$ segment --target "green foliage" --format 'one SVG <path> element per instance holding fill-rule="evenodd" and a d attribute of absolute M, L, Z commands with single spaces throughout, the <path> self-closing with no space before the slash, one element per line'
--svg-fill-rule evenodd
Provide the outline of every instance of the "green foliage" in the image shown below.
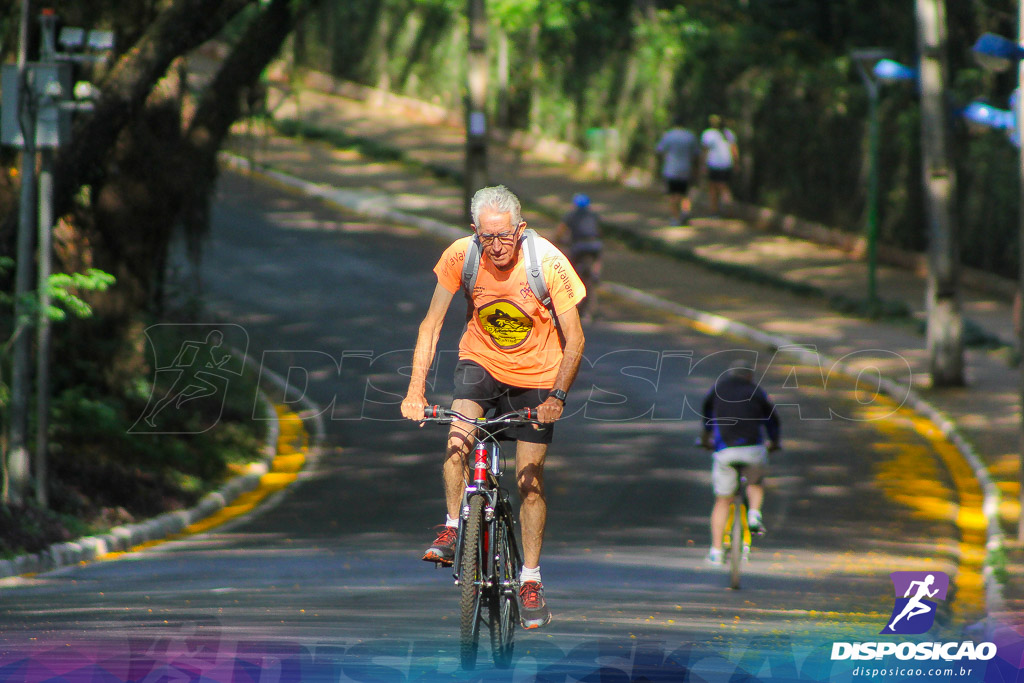
<path fill-rule="evenodd" d="M 552 2 L 544 2 L 540 0 L 491 0 L 487 5 L 488 20 L 495 29 L 503 30 L 511 34 L 524 33 L 536 25 L 546 31 L 559 31 L 571 27 L 573 12 L 568 3 Z M 583 17 L 592 17 L 590 2 L 575 3 L 576 15 Z M 460 11 L 463 3 L 457 3 L 455 9 Z"/>
<path fill-rule="evenodd" d="M 51 320 L 60 321 L 66 319 L 66 311 L 79 318 L 89 317 L 92 313 L 92 307 L 77 295 L 74 291 L 87 291 L 104 292 L 116 282 L 115 276 L 94 268 L 88 270 L 84 273 L 60 273 L 51 275 L 48 282 L 48 294 L 51 300 L 60 305 L 50 305 L 47 310 L 47 315 Z"/>
<path fill-rule="evenodd" d="M 588 129 L 615 129 L 619 143 L 610 153 L 625 164 L 654 168 L 653 148 L 661 132 L 677 114 L 699 132 L 710 113 L 723 114 L 740 138 L 741 164 L 734 188 L 741 199 L 853 231 L 864 229 L 867 159 L 867 95 L 848 55 L 852 49 L 876 45 L 891 48 L 894 58 L 912 64 L 916 48 L 914 6 L 903 3 L 796 0 L 736 3 L 713 0 L 622 2 L 615 0 L 488 0 L 488 49 L 494 54 L 499 30 L 509 36 L 511 48 L 507 105 L 511 126 L 586 146 Z M 340 76 L 461 109 L 465 66 L 465 2 L 453 0 L 384 0 L 375 4 L 334 1 L 328 2 L 300 34 L 307 57 L 300 62 Z M 953 121 L 965 263 L 1011 277 L 1016 277 L 1016 218 L 1019 201 L 1013 148 L 998 134 L 970 131 Z M 881 123 L 879 237 L 887 244 L 920 250 L 925 244 L 916 92 L 909 84 L 884 84 L 879 109 Z M 1015 6 L 1007 0 L 989 0 L 977 3 L 947 3 L 954 108 L 984 93 L 1003 106 L 1014 85 L 1012 77 L 983 75 L 972 63 L 969 47 L 985 30 L 1014 34 Z"/>
<path fill-rule="evenodd" d="M 1009 562 L 1006 550 L 1004 546 L 1001 544 L 988 550 L 985 561 L 985 566 L 990 568 L 996 580 L 1001 584 L 1006 584 L 1010 578 Z"/>
<path fill-rule="evenodd" d="M 49 276 L 47 292 L 51 303 L 47 306 L 46 313 L 48 319 L 57 322 L 66 320 L 68 312 L 76 318 L 84 319 L 92 316 L 92 307 L 79 294 L 85 292 L 104 292 L 116 283 L 116 277 L 99 269 L 90 268 L 83 273 L 56 273 Z M 39 310 L 39 297 L 37 292 L 31 291 L 25 294 L 22 300 L 23 317 L 18 326 L 22 329 L 37 319 Z M 15 266 L 12 258 L 0 257 L 0 275 L 9 271 Z M 5 292 L 0 292 L 0 305 L 12 306 L 14 298 Z M 10 340 L 2 347 L 5 354 Z"/>
<path fill-rule="evenodd" d="M 229 382 L 223 406 L 189 402 L 161 417 L 161 431 L 181 432 L 172 438 L 132 430 L 151 402 L 161 399 L 150 383 L 138 376 L 119 397 L 85 384 L 62 390 L 52 401 L 51 430 L 51 503 L 56 511 L 89 520 L 99 520 L 111 509 L 123 509 L 131 518 L 140 518 L 191 505 L 230 476 L 228 465 L 248 463 L 259 457 L 265 435 L 265 423 L 251 420 L 257 390 L 254 378 L 246 377 Z"/>
<path fill-rule="evenodd" d="M 94 526 L 72 516 L 44 509 L 30 503 L 19 507 L 0 506 L 0 527 L 4 532 L 0 537 L 0 558 L 10 558 L 20 554 L 38 552 L 52 544 L 95 533 L 98 529 Z"/>

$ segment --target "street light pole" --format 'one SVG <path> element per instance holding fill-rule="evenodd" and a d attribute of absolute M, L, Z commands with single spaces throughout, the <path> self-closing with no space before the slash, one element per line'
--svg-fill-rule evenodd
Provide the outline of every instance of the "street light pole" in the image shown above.
<path fill-rule="evenodd" d="M 486 103 L 488 72 L 486 49 L 486 38 L 487 28 L 485 10 L 485 0 L 468 0 L 467 12 L 468 24 L 468 45 L 466 119 L 466 140 L 464 190 L 464 202 L 466 215 L 472 220 L 470 205 L 473 194 L 487 183 L 487 136 Z"/>
<path fill-rule="evenodd" d="M 37 503 L 42 507 L 48 507 L 48 479 L 47 475 L 50 375 L 49 369 L 50 359 L 51 333 L 48 311 L 50 306 L 49 283 L 52 267 L 51 263 L 53 215 L 54 151 L 50 149 L 42 149 L 38 184 L 39 188 L 38 203 L 38 300 L 39 310 L 37 314 L 37 359 L 36 437 L 34 465 L 35 471 L 35 495 Z"/>
<path fill-rule="evenodd" d="M 1016 122 L 1018 145 L 1019 179 L 1018 236 L 1019 243 L 1018 254 L 1018 278 L 1017 303 L 1024 309 L 1024 104 L 1021 100 L 1024 96 L 1021 87 L 1024 82 L 1024 59 L 1017 59 L 1018 79 L 1018 94 L 1016 110 Z M 1019 384 L 1020 404 L 1022 412 L 1019 452 L 1019 505 L 1017 539 L 1019 543 L 1024 543 L 1024 365 L 1019 372 Z M 1018 17 L 1018 51 L 1024 55 L 1024 3 L 1020 3 Z M 1024 322 L 1017 320 L 1018 350 L 1024 350 Z M 1019 314 L 1024 316 L 1024 311 Z"/>
<path fill-rule="evenodd" d="M 878 106 L 880 91 L 879 84 L 868 67 L 887 57 L 888 51 L 876 48 L 867 48 L 853 51 L 851 55 L 856 65 L 868 95 L 869 109 L 869 169 L 866 220 L 868 307 L 873 311 L 877 306 L 877 246 L 878 222 L 879 160 L 879 144 L 880 132 Z"/>
<path fill-rule="evenodd" d="M 879 145 L 880 131 L 878 107 L 879 89 L 877 83 L 872 83 L 872 87 L 869 91 L 869 146 L 870 162 L 868 196 L 867 229 L 868 286 L 868 309 L 874 312 L 878 302 L 877 291 L 877 254 L 878 220 L 879 164 Z"/>
<path fill-rule="evenodd" d="M 70 140 L 72 113 L 91 109 L 91 85 L 84 81 L 73 87 L 73 62 L 96 62 L 104 59 L 113 42 L 113 33 L 108 31 L 87 31 L 77 27 L 65 27 L 57 38 L 58 18 L 53 9 L 43 9 L 39 20 L 41 31 L 41 61 L 29 62 L 27 58 L 27 38 L 29 31 L 29 0 L 23 0 L 21 46 L 18 65 L 1 68 L 3 105 L 0 109 L 0 143 L 22 149 L 22 181 L 17 243 L 15 320 L 13 346 L 9 438 L 2 499 L 3 504 L 24 504 L 30 475 L 29 456 L 26 445 L 30 386 L 30 318 L 27 306 L 31 296 L 33 261 L 33 237 L 38 226 L 37 292 L 36 329 L 38 339 L 35 472 L 36 500 L 42 507 L 47 505 L 47 468 L 49 396 L 50 302 L 49 293 L 52 257 L 54 162 L 56 149 Z M 41 168 L 36 182 L 36 151 L 41 151 Z M 75 54 L 58 49 L 63 48 L 86 50 L 87 54 Z"/>
<path fill-rule="evenodd" d="M 35 234 L 36 153 L 35 148 L 36 128 L 32 86 L 29 82 L 28 46 L 31 23 L 31 0 L 22 0 L 18 61 L 18 118 L 24 143 L 21 155 L 19 214 L 16 249 L 14 338 L 12 344 L 12 369 L 5 476 L 2 497 L 4 503 L 22 504 L 29 477 L 29 453 L 27 448 L 28 412 L 31 377 L 30 369 L 31 339 L 25 327 L 28 316 L 27 303 L 32 287 L 34 238 Z"/>

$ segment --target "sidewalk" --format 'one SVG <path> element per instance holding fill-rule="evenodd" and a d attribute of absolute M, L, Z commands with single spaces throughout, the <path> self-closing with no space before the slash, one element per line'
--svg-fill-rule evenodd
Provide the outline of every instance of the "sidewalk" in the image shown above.
<path fill-rule="evenodd" d="M 622 233 L 675 252 L 652 268 L 650 253 L 642 254 L 612 240 L 607 247 L 604 278 L 699 311 L 708 311 L 769 334 L 815 347 L 822 355 L 836 360 L 856 351 L 861 365 L 877 365 L 898 376 L 904 358 L 912 370 L 912 377 L 892 377 L 912 385 L 917 394 L 941 412 L 972 445 L 1001 491 L 1003 531 L 1014 532 L 1017 518 L 1019 413 L 1017 371 L 1008 365 L 1006 351 L 967 350 L 967 388 L 937 391 L 928 388 L 926 344 L 917 324 L 910 320 L 885 322 L 845 316 L 829 307 L 829 297 L 864 298 L 867 266 L 839 249 L 784 235 L 757 230 L 750 222 L 734 219 L 696 217 L 688 227 L 667 227 L 667 206 L 658 191 L 635 189 L 584 177 L 578 169 L 492 143 L 488 157 L 491 179 L 511 187 L 523 200 L 526 221 L 548 235 L 576 192 L 585 191 L 604 220 Z M 375 164 L 355 152 L 322 145 L 296 145 L 292 139 L 270 134 L 246 136 L 244 131 L 234 142 L 234 152 L 259 164 L 335 189 L 372 195 L 372 202 L 400 212 L 462 226 L 460 186 L 425 172 L 412 173 L 385 162 Z M 461 129 L 349 98 L 306 90 L 294 97 L 287 97 L 273 109 L 278 120 L 299 119 L 308 131 L 342 131 L 346 136 L 400 153 L 402 160 L 450 176 L 461 173 L 464 138 Z M 992 337 L 1013 341 L 1010 304 L 999 296 L 964 288 L 963 315 Z M 885 300 L 903 302 L 917 319 L 924 319 L 925 282 L 910 270 L 878 266 L 878 290 Z M 1003 591 L 1005 599 L 990 603 L 991 616 L 1003 622 L 1024 623 L 1024 563 L 1020 549 L 1010 549 L 1009 582 Z"/>

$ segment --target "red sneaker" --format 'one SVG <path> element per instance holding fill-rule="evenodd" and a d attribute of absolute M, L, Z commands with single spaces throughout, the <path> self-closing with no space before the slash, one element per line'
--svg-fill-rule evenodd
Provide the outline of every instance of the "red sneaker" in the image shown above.
<path fill-rule="evenodd" d="M 519 592 L 520 608 L 520 618 L 522 625 L 525 629 L 539 628 L 549 623 L 552 617 L 545 600 L 542 582 L 532 581 L 527 581 L 522 584 Z"/>
<path fill-rule="evenodd" d="M 424 561 L 433 562 L 446 567 L 453 565 L 455 552 L 455 546 L 457 538 L 457 530 L 455 527 L 443 526 L 437 536 L 431 547 L 428 548 L 422 558 Z"/>

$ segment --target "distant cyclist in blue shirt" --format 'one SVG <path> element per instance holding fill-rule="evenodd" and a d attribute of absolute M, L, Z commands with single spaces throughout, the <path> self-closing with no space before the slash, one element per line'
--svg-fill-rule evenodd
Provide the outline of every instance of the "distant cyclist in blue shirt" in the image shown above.
<path fill-rule="evenodd" d="M 597 213 L 592 209 L 590 197 L 582 193 L 576 193 L 572 199 L 574 208 L 565 215 L 556 230 L 555 242 L 563 252 L 569 256 L 570 261 L 586 288 L 587 296 L 578 306 L 581 319 L 585 322 L 590 322 L 596 313 L 597 303 L 597 286 L 600 280 L 602 265 L 601 257 L 603 248 L 601 238 L 600 219 Z"/>
<path fill-rule="evenodd" d="M 753 381 L 753 370 L 744 360 L 731 364 L 729 371 L 718 380 L 705 397 L 702 408 L 703 428 L 701 445 L 714 451 L 713 458 L 712 479 L 715 501 L 711 516 L 711 547 L 707 560 L 716 564 L 722 561 L 723 540 L 730 504 L 738 484 L 736 471 L 730 464 L 735 463 L 747 465 L 744 471 L 747 482 L 748 510 L 748 526 L 753 533 L 765 533 L 761 510 L 764 497 L 763 480 L 767 470 L 768 452 L 780 449 L 780 422 L 772 402 L 767 393 Z"/>

